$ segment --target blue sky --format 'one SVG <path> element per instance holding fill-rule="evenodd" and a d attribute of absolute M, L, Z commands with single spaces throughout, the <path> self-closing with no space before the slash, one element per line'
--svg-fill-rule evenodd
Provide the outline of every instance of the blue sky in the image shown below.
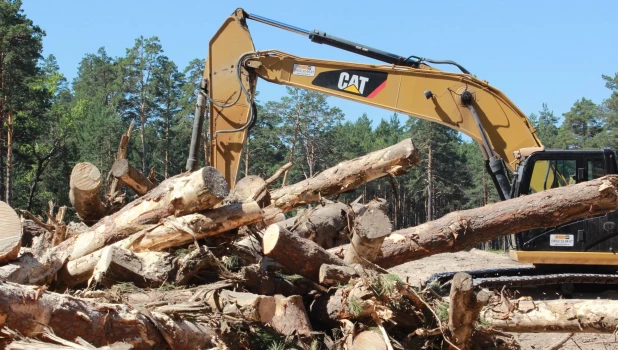
<path fill-rule="evenodd" d="M 75 77 L 79 62 L 86 53 L 93 53 L 103 45 L 110 56 L 122 56 L 138 36 L 158 36 L 166 54 L 183 69 L 192 58 L 206 58 L 207 42 L 227 16 L 239 6 L 250 12 L 309 30 L 318 29 L 331 34 L 404 56 L 414 55 L 436 59 L 455 60 L 480 78 L 500 89 L 527 114 L 540 110 L 543 101 L 558 115 L 565 113 L 578 98 L 586 97 L 598 103 L 610 95 L 602 80 L 601 74 L 612 75 L 618 71 L 618 37 L 615 24 L 615 15 L 618 11 L 618 1 L 529 1 L 460 1 L 369 1 L 365 0 L 353 1 L 279 1 L 149 0 L 23 0 L 23 7 L 27 15 L 47 32 L 44 42 L 44 54 L 55 54 L 64 75 L 71 80 Z M 359 62 L 373 62 L 369 59 L 330 47 L 314 44 L 304 37 L 254 22 L 248 22 L 257 49 L 276 49 L 300 56 Z M 375 122 L 392 114 L 388 111 L 332 97 L 330 103 L 343 109 L 347 119 L 355 120 L 365 111 Z M 258 85 L 261 101 L 278 99 L 286 93 L 283 87 L 262 81 Z"/>

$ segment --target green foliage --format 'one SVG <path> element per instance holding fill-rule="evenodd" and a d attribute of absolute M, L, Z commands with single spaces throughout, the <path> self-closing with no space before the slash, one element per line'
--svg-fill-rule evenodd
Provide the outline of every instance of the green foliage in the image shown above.
<path fill-rule="evenodd" d="M 362 305 L 362 301 L 355 297 L 352 297 L 348 299 L 348 307 L 352 315 L 357 316 L 363 311 Z"/>
<path fill-rule="evenodd" d="M 438 316 L 441 321 L 447 321 L 449 317 L 449 305 L 447 302 L 441 301 L 438 305 L 435 311 L 437 316 Z"/>

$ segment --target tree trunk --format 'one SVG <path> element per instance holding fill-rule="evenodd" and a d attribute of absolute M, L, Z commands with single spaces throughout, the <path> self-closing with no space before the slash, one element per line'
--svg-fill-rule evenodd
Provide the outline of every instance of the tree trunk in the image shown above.
<path fill-rule="evenodd" d="M 312 241 L 302 238 L 275 224 L 273 224 L 266 229 L 263 239 L 263 247 L 264 255 L 272 258 L 286 267 L 291 271 L 309 279 L 315 282 L 319 282 L 319 269 L 322 264 L 346 265 L 342 260 L 331 254 Z"/>
<path fill-rule="evenodd" d="M 134 192 L 141 197 L 156 186 L 141 172 L 130 164 L 127 159 L 119 159 L 112 165 L 112 175 L 117 179 L 121 180 L 123 184 L 131 188 Z"/>
<path fill-rule="evenodd" d="M 558 332 L 571 333 L 614 333 L 618 326 L 618 300 L 590 300 L 562 299 L 560 300 L 534 301 L 528 300 L 513 300 L 509 302 L 515 307 L 511 312 L 499 309 L 492 304 L 482 310 L 480 314 L 486 326 L 500 331 L 522 333 Z"/>
<path fill-rule="evenodd" d="M 316 176 L 292 185 L 271 192 L 272 205 L 280 207 L 284 212 L 305 204 L 318 201 L 320 198 L 351 190 L 363 184 L 385 176 L 402 174 L 403 170 L 410 167 L 418 162 L 417 150 L 409 138 L 393 146 L 350 160 L 341 162 L 335 166 L 324 171 Z"/>
<path fill-rule="evenodd" d="M 37 337 L 47 327 L 51 328 L 56 336 L 66 339 L 75 339 L 77 335 L 95 346 L 102 346 L 113 343 L 125 341 L 130 343 L 136 349 L 151 349 L 156 346 L 166 346 L 165 340 L 158 329 L 147 316 L 138 312 L 127 306 L 110 304 L 100 304 L 66 295 L 47 292 L 42 289 L 28 286 L 24 286 L 3 282 L 0 286 L 0 310 L 3 316 L 0 320 L 0 326 L 9 328 L 29 337 Z"/>
<path fill-rule="evenodd" d="M 472 277 L 466 273 L 460 272 L 455 275 L 452 281 L 450 294 L 449 315 L 449 320 L 448 325 L 451 335 L 450 339 L 456 347 L 462 350 L 472 349 L 471 344 L 472 340 L 471 337 L 481 308 L 486 305 L 489 300 L 489 292 L 481 291 L 478 296 L 475 294 Z M 451 350 L 457 348 L 450 346 Z"/>
<path fill-rule="evenodd" d="M 206 303 L 214 310 L 218 310 L 225 315 L 244 318 L 249 321 L 257 322 L 269 325 L 278 332 L 286 336 L 294 334 L 310 335 L 312 331 L 311 325 L 307 316 L 301 297 L 299 296 L 284 297 L 280 295 L 270 296 L 263 296 L 250 293 L 234 292 L 226 290 L 209 293 L 205 299 Z"/>
<path fill-rule="evenodd" d="M 327 264 L 323 264 L 320 268 L 319 273 L 319 283 L 326 286 L 334 286 L 338 284 L 347 284 L 351 279 L 359 276 L 355 268 L 351 266 L 344 266 Z"/>
<path fill-rule="evenodd" d="M 618 209 L 618 176 L 612 175 L 586 182 L 549 190 L 488 205 L 484 207 L 450 213 L 439 219 L 421 225 L 392 232 L 384 241 L 375 263 L 384 268 L 388 268 L 439 253 L 460 251 L 474 246 L 479 243 L 524 231 L 558 226 L 574 220 L 610 213 Z M 347 245 L 328 250 L 338 256 L 347 249 Z"/>
<path fill-rule="evenodd" d="M 305 211 L 297 216 L 278 223 L 277 224 L 282 227 L 291 231 L 299 236 L 313 241 L 323 248 L 328 249 L 338 245 L 346 240 L 349 232 L 348 225 L 348 215 L 351 211 L 350 207 L 343 203 L 339 202 L 331 202 L 324 205 L 318 205 Z"/>
<path fill-rule="evenodd" d="M 21 247 L 22 231 L 22 224 L 20 219 L 13 208 L 12 208 L 6 203 L 0 201 L 0 265 L 3 265 L 17 258 Z"/>
<path fill-rule="evenodd" d="M 99 193 L 101 182 L 101 176 L 98 168 L 90 163 L 78 163 L 73 168 L 70 179 L 70 188 L 69 197 L 72 204 L 81 220 L 87 225 L 93 225 L 100 219 L 105 216 L 106 209 L 99 197 Z"/>
<path fill-rule="evenodd" d="M 157 252 L 137 253 L 133 253 L 124 249 L 114 246 L 108 246 L 103 249 L 101 256 L 92 273 L 93 282 L 104 286 L 109 289 L 114 285 L 121 282 L 129 282 L 140 288 L 158 288 L 166 282 L 171 281 L 176 274 L 177 266 L 172 256 L 168 253 Z"/>
<path fill-rule="evenodd" d="M 198 171 L 173 177 L 165 181 L 145 195 L 133 201 L 114 214 L 106 217 L 87 231 L 62 243 L 56 248 L 70 252 L 69 259 L 74 260 L 84 256 L 112 243 L 120 240 L 144 228 L 145 225 L 152 225 L 169 216 L 182 216 L 210 208 L 222 201 L 229 191 L 227 184 L 223 176 L 215 169 L 211 167 L 205 167 Z"/>
<path fill-rule="evenodd" d="M 14 122 L 13 117 L 13 111 L 11 106 L 9 106 L 7 125 L 7 149 L 6 168 L 7 172 L 6 179 L 7 179 L 6 186 L 6 203 L 11 205 L 13 194 L 13 126 Z"/>
<path fill-rule="evenodd" d="M 374 262 L 380 250 L 380 247 L 385 238 L 392 230 L 392 223 L 384 211 L 376 207 L 369 208 L 354 220 L 354 230 L 349 248 L 346 252 L 343 260 L 347 264 L 357 263 L 363 265 L 367 265 L 367 262 Z"/>
<path fill-rule="evenodd" d="M 432 212 L 433 214 L 433 185 L 432 178 L 433 180 L 432 167 L 432 149 L 430 144 L 428 147 L 428 156 L 427 179 L 427 195 L 428 193 L 427 200 L 427 221 L 432 221 L 433 219 Z"/>

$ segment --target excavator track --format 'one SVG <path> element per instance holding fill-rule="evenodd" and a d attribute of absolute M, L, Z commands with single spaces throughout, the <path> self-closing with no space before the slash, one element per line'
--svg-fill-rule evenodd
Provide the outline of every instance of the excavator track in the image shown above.
<path fill-rule="evenodd" d="M 547 273 L 545 271 L 527 267 L 525 268 L 511 268 L 480 270 L 462 271 L 470 274 L 473 278 L 474 287 L 491 288 L 514 287 L 523 288 L 553 285 L 570 284 L 574 285 L 581 284 L 609 285 L 611 284 L 618 285 L 618 274 L 573 273 Z M 447 272 L 432 275 L 428 280 L 427 285 L 438 282 L 442 289 L 449 285 L 452 278 L 457 272 Z"/>

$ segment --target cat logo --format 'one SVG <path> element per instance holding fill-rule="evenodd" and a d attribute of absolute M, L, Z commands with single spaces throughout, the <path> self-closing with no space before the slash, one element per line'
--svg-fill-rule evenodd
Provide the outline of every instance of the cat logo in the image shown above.
<path fill-rule="evenodd" d="M 333 70 L 319 73 L 312 82 L 313 85 L 328 89 L 346 93 L 371 99 L 378 95 L 386 86 L 388 74 L 384 72 L 365 70 Z"/>
<path fill-rule="evenodd" d="M 369 81 L 369 78 L 353 74 L 351 75 L 345 71 L 340 74 L 338 82 L 338 88 L 345 91 L 361 95 L 363 95 L 366 83 Z"/>

